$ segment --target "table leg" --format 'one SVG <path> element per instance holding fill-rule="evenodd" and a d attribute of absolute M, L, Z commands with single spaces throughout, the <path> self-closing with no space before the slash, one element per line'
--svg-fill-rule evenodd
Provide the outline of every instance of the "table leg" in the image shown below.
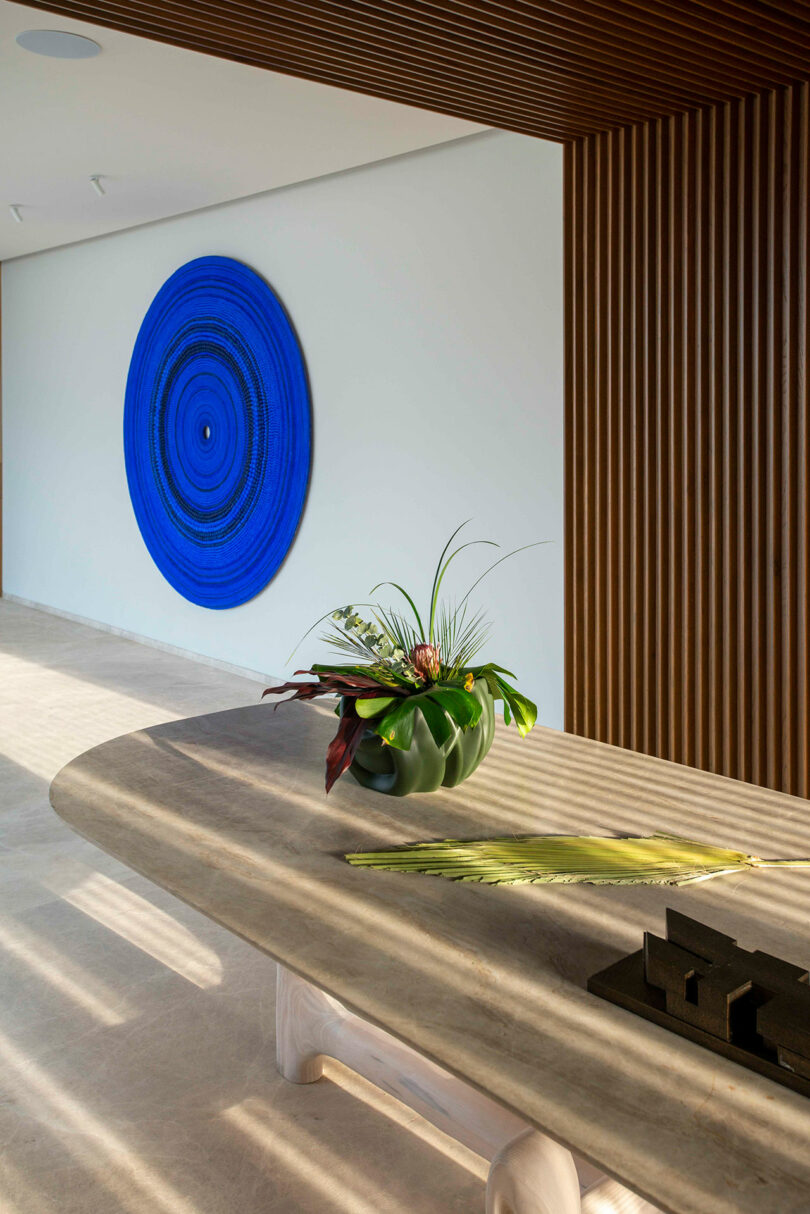
<path fill-rule="evenodd" d="M 278 970 L 276 1028 L 278 1071 L 293 1083 L 313 1083 L 322 1076 L 324 1057 L 334 1058 L 389 1093 L 445 1132 L 491 1162 L 486 1195 L 486 1214 L 586 1214 L 590 1210 L 604 1214 L 655 1214 L 653 1207 L 607 1178 L 602 1178 L 581 1197 L 581 1185 L 571 1152 L 395 1038 L 346 1009 L 338 1001 L 279 965 Z"/>

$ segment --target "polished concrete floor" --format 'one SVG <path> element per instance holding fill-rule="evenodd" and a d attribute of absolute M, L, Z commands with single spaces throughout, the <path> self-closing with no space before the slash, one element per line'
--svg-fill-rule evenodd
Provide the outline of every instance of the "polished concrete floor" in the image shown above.
<path fill-rule="evenodd" d="M 48 782 L 76 754 L 112 736 L 167 720 L 255 702 L 262 688 L 256 682 L 0 599 L 0 1214 L 293 1214 L 426 1214 L 483 1210 L 485 1164 L 391 1099 L 336 1065 L 314 1086 L 285 1084 L 274 1071 L 274 970 L 270 960 L 72 834 L 48 807 Z"/>

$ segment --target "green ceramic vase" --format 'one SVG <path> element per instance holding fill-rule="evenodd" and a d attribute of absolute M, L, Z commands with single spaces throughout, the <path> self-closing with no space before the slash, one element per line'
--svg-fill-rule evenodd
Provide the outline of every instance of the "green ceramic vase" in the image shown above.
<path fill-rule="evenodd" d="M 415 711 L 413 739 L 409 750 L 402 750 L 383 744 L 382 739 L 370 730 L 365 732 L 349 770 L 360 784 L 381 793 L 396 796 L 436 791 L 440 786 L 454 787 L 470 776 L 488 753 L 494 738 L 494 701 L 484 679 L 476 679 L 472 692 L 482 705 L 482 715 L 475 726 L 465 731 L 458 730 L 456 736 L 443 751 L 435 742 L 421 712 Z"/>

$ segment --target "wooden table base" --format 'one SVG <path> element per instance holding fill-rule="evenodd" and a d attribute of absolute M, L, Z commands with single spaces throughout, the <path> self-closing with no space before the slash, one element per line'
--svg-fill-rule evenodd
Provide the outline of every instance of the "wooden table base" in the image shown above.
<path fill-rule="evenodd" d="M 486 1214 L 658 1214 L 653 1206 L 614 1181 L 599 1174 L 564 1147 L 390 1035 L 346 1009 L 336 1000 L 280 965 L 278 969 L 276 1025 L 278 1071 L 291 1083 L 312 1083 L 321 1078 L 325 1056 L 337 1060 L 410 1107 L 428 1121 L 491 1162 L 486 1189 Z"/>

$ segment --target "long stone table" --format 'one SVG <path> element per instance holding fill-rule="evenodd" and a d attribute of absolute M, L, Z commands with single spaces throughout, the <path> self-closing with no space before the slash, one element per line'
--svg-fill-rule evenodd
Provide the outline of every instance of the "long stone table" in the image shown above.
<path fill-rule="evenodd" d="M 764 869 L 687 887 L 487 886 L 350 867 L 343 853 L 433 837 L 482 837 L 512 833 L 674 833 L 767 856 L 810 856 L 810 802 L 540 727 L 525 741 L 499 724 L 492 753 L 474 776 L 457 789 L 396 800 L 365 790 L 346 775 L 327 798 L 323 790 L 324 756 L 335 718 L 325 706 L 265 704 L 166 724 L 109 741 L 69 763 L 51 785 L 52 806 L 80 834 L 262 950 L 283 966 L 282 1004 L 288 1008 L 322 991 L 334 1018 L 342 1016 L 423 1060 L 438 1084 L 443 1074 L 514 1126 L 532 1127 L 601 1170 L 671 1214 L 806 1214 L 810 1209 L 810 1100 L 585 992 L 586 978 L 639 946 L 645 928 L 664 935 L 664 910 L 669 905 L 755 947 L 800 964 L 810 963 L 810 871 Z M 290 1039 L 285 1065 L 292 1078 L 307 1080 L 307 1059 Z M 574 1208 L 549 1197 L 548 1210 Z"/>

